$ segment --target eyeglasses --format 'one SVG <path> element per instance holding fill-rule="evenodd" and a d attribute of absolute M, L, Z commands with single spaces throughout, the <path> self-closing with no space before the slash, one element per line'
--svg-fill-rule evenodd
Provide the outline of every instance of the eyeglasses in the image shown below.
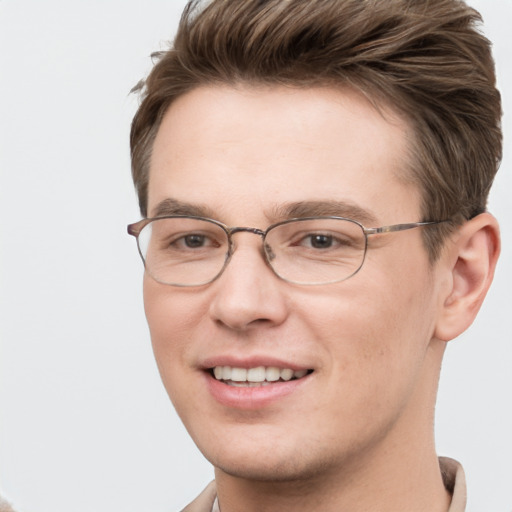
<path fill-rule="evenodd" d="M 139 251 L 147 273 L 159 283 L 182 287 L 199 286 L 211 283 L 222 274 L 235 250 L 233 234 L 247 232 L 261 236 L 263 244 L 262 254 L 267 264 L 279 278 L 291 283 L 303 285 L 317 285 L 335 283 L 348 279 L 360 270 L 365 259 L 369 236 L 407 230 L 419 227 L 436 225 L 443 221 L 407 223 L 373 228 L 368 228 L 354 220 L 335 216 L 293 219 L 273 224 L 265 230 L 247 227 L 229 227 L 215 220 L 199 217 L 179 215 L 144 219 L 128 226 L 128 233 L 136 237 Z"/>

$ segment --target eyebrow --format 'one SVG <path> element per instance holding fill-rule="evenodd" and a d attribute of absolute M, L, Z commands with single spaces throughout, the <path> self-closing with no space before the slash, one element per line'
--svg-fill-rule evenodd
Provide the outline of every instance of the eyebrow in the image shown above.
<path fill-rule="evenodd" d="M 205 205 L 188 203 L 172 198 L 166 198 L 158 203 L 153 210 L 152 217 L 159 217 L 177 215 L 194 216 L 212 218 L 215 216 L 212 210 Z"/>
<path fill-rule="evenodd" d="M 326 200 L 320 201 L 305 201 L 285 203 L 273 208 L 269 217 L 273 222 L 277 222 L 294 218 L 300 218 L 324 216 L 334 216 L 347 218 L 358 221 L 368 227 L 377 223 L 377 218 L 372 212 L 353 203 L 348 201 Z"/>
<path fill-rule="evenodd" d="M 296 218 L 302 218 L 324 216 L 333 216 L 349 218 L 358 221 L 368 227 L 375 225 L 377 222 L 377 218 L 372 212 L 353 203 L 348 201 L 326 200 L 319 201 L 305 201 L 289 202 L 272 207 L 266 214 L 271 224 L 281 221 Z M 217 215 L 206 205 L 185 202 L 172 198 L 166 198 L 158 203 L 152 211 L 152 217 L 160 217 L 176 215 L 195 216 L 216 219 Z"/>

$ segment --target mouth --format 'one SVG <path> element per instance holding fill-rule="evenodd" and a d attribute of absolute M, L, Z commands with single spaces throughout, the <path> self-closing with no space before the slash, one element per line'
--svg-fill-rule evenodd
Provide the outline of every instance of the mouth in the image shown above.
<path fill-rule="evenodd" d="M 314 371 L 311 369 L 306 369 L 294 370 L 290 368 L 269 367 L 261 366 L 250 368 L 246 368 L 227 366 L 216 366 L 207 370 L 215 380 L 232 387 L 260 387 L 269 386 L 281 382 L 287 382 L 302 379 Z"/>

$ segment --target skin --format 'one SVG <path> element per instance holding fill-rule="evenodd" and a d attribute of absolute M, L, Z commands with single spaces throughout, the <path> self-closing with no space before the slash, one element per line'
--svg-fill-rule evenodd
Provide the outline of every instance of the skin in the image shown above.
<path fill-rule="evenodd" d="M 433 421 L 436 390 L 445 343 L 470 324 L 490 283 L 499 247 L 496 222 L 486 214 L 458 231 L 435 266 L 429 263 L 419 229 L 371 237 L 363 269 L 347 281 L 321 286 L 297 286 L 276 278 L 262 258 L 260 237 L 247 233 L 235 234 L 236 250 L 225 272 L 215 282 L 201 287 L 181 288 L 159 284 L 146 274 L 144 281 L 145 308 L 161 378 L 177 411 L 200 450 L 215 467 L 221 511 L 313 510 L 321 502 L 323 511 L 404 510 L 447 511 L 450 498 L 443 486 L 434 447 Z M 263 229 L 276 220 L 276 208 L 292 202 L 340 202 L 366 211 L 364 222 L 370 227 L 421 220 L 419 191 L 399 178 L 406 169 L 407 140 L 412 140 L 407 123 L 388 110 L 382 115 L 357 93 L 326 88 L 306 89 L 211 86 L 199 88 L 175 100 L 165 115 L 153 146 L 148 195 L 149 217 L 162 212 L 161 202 L 172 198 L 204 212 L 229 226 L 249 226 Z M 220 404 L 207 389 L 204 365 L 213 359 L 225 357 L 244 362 L 254 358 L 274 358 L 314 372 L 293 392 L 261 407 L 244 409 Z"/>

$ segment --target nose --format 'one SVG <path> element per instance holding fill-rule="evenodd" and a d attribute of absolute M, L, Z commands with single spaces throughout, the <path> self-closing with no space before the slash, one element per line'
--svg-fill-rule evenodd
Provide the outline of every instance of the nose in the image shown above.
<path fill-rule="evenodd" d="M 275 326 L 281 324 L 287 317 L 287 303 L 284 291 L 286 284 L 276 276 L 266 263 L 261 250 L 261 239 L 257 240 L 250 234 L 239 234 L 238 244 L 227 267 L 222 274 L 212 285 L 214 295 L 209 312 L 214 321 L 236 331 L 243 331 L 251 329 L 257 326 Z"/>

